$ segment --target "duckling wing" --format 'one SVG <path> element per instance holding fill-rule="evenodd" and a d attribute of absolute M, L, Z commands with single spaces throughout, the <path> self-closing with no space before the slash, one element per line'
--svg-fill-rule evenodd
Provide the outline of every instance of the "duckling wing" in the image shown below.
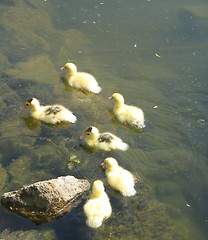
<path fill-rule="evenodd" d="M 76 120 L 76 116 L 73 115 L 72 112 L 60 105 L 54 105 L 50 106 L 47 106 L 45 107 L 43 112 L 42 113 L 40 121 L 41 120 L 47 122 L 45 123 L 55 124 L 59 121 L 68 122 L 74 123 Z"/>
<path fill-rule="evenodd" d="M 69 110 L 62 106 L 61 105 L 62 109 L 62 110 L 56 113 L 58 114 L 55 114 L 56 118 L 60 120 L 61 121 L 65 122 L 69 122 L 73 123 L 77 121 L 77 119 L 75 115 Z"/>
<path fill-rule="evenodd" d="M 134 106 L 124 105 L 122 108 L 121 107 L 117 113 L 117 117 L 119 121 L 123 122 L 127 122 L 131 125 L 133 125 L 139 128 L 141 128 L 145 127 L 144 120 L 144 114 L 142 110 L 141 109 Z"/>
<path fill-rule="evenodd" d="M 36 114 L 38 119 L 46 123 L 52 124 L 56 124 L 58 120 L 56 117 L 56 114 L 60 112 L 62 109 L 58 106 L 54 105 L 56 106 L 41 106 L 39 110 L 34 113 Z"/>
<path fill-rule="evenodd" d="M 111 134 L 107 133 L 102 133 L 104 134 L 100 134 L 98 138 L 98 142 L 101 143 L 103 142 L 108 143 L 112 142 L 112 141 L 114 138 Z"/>
<path fill-rule="evenodd" d="M 99 148 L 104 150 L 105 151 L 111 151 L 113 149 L 119 149 L 125 151 L 128 149 L 128 144 L 124 143 L 121 139 L 114 135 L 110 133 L 106 132 L 105 133 L 101 133 L 98 138 L 97 145 Z"/>
<path fill-rule="evenodd" d="M 63 107 L 58 105 L 53 105 L 55 106 L 47 106 L 45 109 L 45 115 L 47 116 L 51 115 L 55 115 L 63 110 Z"/>
<path fill-rule="evenodd" d="M 73 87 L 78 89 L 82 88 L 90 92 L 99 93 L 101 90 L 101 88 L 99 87 L 97 82 L 95 78 L 90 74 L 82 72 L 78 72 L 74 77 L 69 80 L 69 84 Z"/>
<path fill-rule="evenodd" d="M 130 124 L 137 127 L 138 128 L 143 128 L 145 127 L 145 123 L 144 114 L 142 110 L 143 109 L 138 108 L 134 106 L 128 106 L 131 113 L 131 119 L 129 121 Z"/>
<path fill-rule="evenodd" d="M 136 190 L 134 188 L 134 179 L 132 174 L 128 171 L 126 169 L 120 168 L 121 184 L 121 190 L 120 188 L 122 195 L 127 196 L 134 196 L 136 194 Z"/>
<path fill-rule="evenodd" d="M 119 191 L 122 191 L 125 187 L 126 189 L 126 182 L 131 179 L 128 177 L 131 177 L 127 171 L 120 167 L 119 166 L 116 170 L 110 171 L 106 173 L 108 179 L 109 185 L 110 185 L 115 189 Z"/>
<path fill-rule="evenodd" d="M 96 147 L 102 150 L 107 151 L 111 151 L 111 149 L 114 149 L 113 145 L 114 145 L 113 143 L 115 139 L 115 137 L 109 133 L 102 133 L 101 135 L 100 133 L 97 139 Z"/>
<path fill-rule="evenodd" d="M 134 188 L 134 180 L 132 174 L 128 171 L 120 167 L 117 170 L 107 173 L 107 180 L 110 186 L 116 190 L 121 192 L 122 195 L 127 196 L 132 196 L 136 194 L 136 192 Z"/>
<path fill-rule="evenodd" d="M 93 75 L 92 75 L 88 73 L 80 72 L 76 74 L 79 75 L 80 79 L 81 83 L 82 81 L 83 88 L 88 89 L 86 90 L 90 91 L 94 93 L 98 93 L 102 91 L 101 86 L 100 88 L 96 79 L 95 79 Z"/>

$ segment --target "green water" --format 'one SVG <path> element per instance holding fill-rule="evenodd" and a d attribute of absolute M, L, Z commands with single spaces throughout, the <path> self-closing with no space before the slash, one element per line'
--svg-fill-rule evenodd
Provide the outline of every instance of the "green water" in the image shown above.
<path fill-rule="evenodd" d="M 87 178 L 91 184 L 96 179 L 103 180 L 112 205 L 113 215 L 103 223 L 102 227 L 96 230 L 89 229 L 86 225 L 82 209 L 85 199 L 69 213 L 58 219 L 46 224 L 37 225 L 12 213 L 0 205 L 0 232 L 9 227 L 12 232 L 19 231 L 38 230 L 48 239 L 165 239 L 198 239 L 203 240 L 207 239 L 207 200 L 208 196 L 207 173 L 207 119 L 208 115 L 207 104 L 207 78 L 208 46 L 207 42 L 208 6 L 207 1 L 183 1 L 123 0 L 101 1 L 78 0 L 74 1 L 62 0 L 15 0 L 5 1 L 1 0 L 0 5 L 0 163 L 0 186 L 1 194 L 34 182 L 71 174 L 79 178 Z M 78 118 L 77 123 L 65 127 L 53 128 L 29 119 L 29 112 L 19 109 L 26 99 L 36 96 L 44 105 L 58 103 L 70 108 Z M 131 198 L 124 198 L 107 186 L 104 173 L 99 164 L 108 156 L 116 157 L 121 165 L 131 171 L 138 179 L 139 175 L 145 181 L 145 186 L 136 185 L 137 195 Z M 131 146 L 127 152 L 100 153 L 92 153 L 83 149 L 79 136 L 91 124 L 103 131 L 113 132 Z M 127 103 L 143 108 L 147 127 L 141 131 L 121 125 L 112 118 L 112 104 L 107 99 L 115 92 L 123 93 Z M 63 78 L 64 74 L 59 70 L 68 61 L 72 61 L 78 66 L 78 70 L 93 73 L 102 88 L 102 92 L 98 95 L 90 94 L 86 95 L 67 86 Z M 81 164 L 75 164 L 71 170 L 66 167 L 69 159 L 75 153 Z"/>

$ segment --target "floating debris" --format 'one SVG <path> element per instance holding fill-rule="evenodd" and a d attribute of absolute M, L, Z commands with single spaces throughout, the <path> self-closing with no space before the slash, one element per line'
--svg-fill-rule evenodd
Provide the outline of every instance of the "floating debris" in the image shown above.
<path fill-rule="evenodd" d="M 76 155 L 72 155 L 69 160 L 69 163 L 67 165 L 69 169 L 72 169 L 73 167 L 73 163 L 79 164 L 80 162 L 77 158 L 76 160 L 77 156 Z"/>
<path fill-rule="evenodd" d="M 162 57 L 160 55 L 156 53 L 155 56 L 159 58 Z"/>
<path fill-rule="evenodd" d="M 205 125 L 206 124 L 206 120 L 204 119 L 198 119 L 198 121 L 201 125 Z"/>

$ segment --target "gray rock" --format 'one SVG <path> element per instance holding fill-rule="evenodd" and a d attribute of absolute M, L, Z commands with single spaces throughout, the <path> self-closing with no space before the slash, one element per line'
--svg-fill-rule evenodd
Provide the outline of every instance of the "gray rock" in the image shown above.
<path fill-rule="evenodd" d="M 57 217 L 59 217 L 70 210 L 73 207 L 79 204 L 80 199 L 74 202 L 75 198 L 77 197 L 85 191 L 89 189 L 90 185 L 88 181 L 83 179 L 77 179 L 72 176 L 67 176 L 49 180 L 37 182 L 28 186 L 23 187 L 19 190 L 5 193 L 1 196 L 1 202 L 5 207 L 18 214 L 30 219 L 34 222 L 39 223 L 47 222 Z"/>

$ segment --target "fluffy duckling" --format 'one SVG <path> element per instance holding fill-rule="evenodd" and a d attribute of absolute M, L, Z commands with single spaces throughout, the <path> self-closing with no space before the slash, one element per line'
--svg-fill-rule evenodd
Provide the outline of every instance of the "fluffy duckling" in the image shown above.
<path fill-rule="evenodd" d="M 112 210 L 109 199 L 106 193 L 105 192 L 103 182 L 99 180 L 96 180 L 93 184 L 92 193 L 89 200 L 85 203 L 84 208 L 84 212 L 87 218 L 86 222 L 89 227 L 96 228 L 100 227 L 102 225 L 102 221 L 107 218 L 111 215 Z"/>
<path fill-rule="evenodd" d="M 83 72 L 77 72 L 77 68 L 75 64 L 71 63 L 66 63 L 64 67 L 63 67 L 60 69 L 66 71 L 67 75 L 67 78 L 70 86 L 73 88 L 84 90 L 95 93 L 99 93 L 101 91 L 101 87 L 99 87 L 97 82 L 96 80 L 91 74 Z"/>
<path fill-rule="evenodd" d="M 107 151 L 116 150 L 114 149 L 122 150 L 124 151 L 128 149 L 128 144 L 124 143 L 120 138 L 111 133 L 106 132 L 102 133 L 99 133 L 99 130 L 95 127 L 92 126 L 88 127 L 80 137 L 80 139 L 81 139 L 85 138 L 85 142 L 88 146 L 99 150 Z"/>
<path fill-rule="evenodd" d="M 103 166 L 106 166 L 106 175 L 108 184 L 114 189 L 120 192 L 124 196 L 132 196 L 136 194 L 136 190 L 134 188 L 134 180 L 133 176 L 130 172 L 119 166 L 117 161 L 116 160 L 116 159 L 109 157 L 104 160 L 104 163 L 100 164 Z"/>
<path fill-rule="evenodd" d="M 61 105 L 60 105 L 40 106 L 40 101 L 35 98 L 29 98 L 31 99 L 27 99 L 25 103 L 20 109 L 26 108 L 31 109 L 31 116 L 34 118 L 46 123 L 51 124 L 59 124 L 62 122 L 68 122 L 72 123 L 76 122 L 77 119 L 75 115 L 73 115 L 73 113 Z"/>
<path fill-rule="evenodd" d="M 117 119 L 122 123 L 127 123 L 138 128 L 143 128 L 145 127 L 144 120 L 144 114 L 142 110 L 140 108 L 133 106 L 128 105 L 124 103 L 124 97 L 119 93 L 115 93 L 108 99 L 113 101 L 114 105 L 113 111 Z"/>

